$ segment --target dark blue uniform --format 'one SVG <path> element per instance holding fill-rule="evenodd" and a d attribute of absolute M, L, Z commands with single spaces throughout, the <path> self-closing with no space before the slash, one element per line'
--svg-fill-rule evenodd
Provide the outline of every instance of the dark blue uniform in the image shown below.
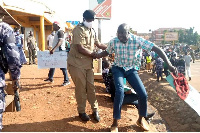
<path fill-rule="evenodd" d="M 13 29 L 7 24 L 3 22 L 0 22 L 0 45 L 3 50 L 7 60 L 8 64 L 8 69 L 10 70 L 11 74 L 13 80 L 18 80 L 20 77 L 20 70 L 21 66 L 20 61 L 20 55 L 18 51 L 18 47 L 15 44 L 15 37 Z M 5 83 L 5 75 L 2 69 L 0 67 L 0 131 L 2 128 L 2 113 L 4 112 L 5 108 L 5 95 L 4 91 Z"/>

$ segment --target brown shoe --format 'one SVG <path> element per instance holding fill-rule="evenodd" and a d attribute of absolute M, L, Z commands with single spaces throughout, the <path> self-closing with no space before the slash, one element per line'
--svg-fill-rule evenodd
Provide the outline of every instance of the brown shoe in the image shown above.
<path fill-rule="evenodd" d="M 148 123 L 145 119 L 144 116 L 141 121 L 141 123 L 139 123 L 138 119 L 136 123 L 137 125 L 138 126 L 142 129 L 146 131 L 149 131 L 150 129 L 150 127 Z"/>

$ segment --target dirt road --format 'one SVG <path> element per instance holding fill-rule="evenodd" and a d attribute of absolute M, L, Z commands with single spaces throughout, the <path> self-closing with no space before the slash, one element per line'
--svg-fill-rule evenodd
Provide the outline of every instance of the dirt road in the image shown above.
<path fill-rule="evenodd" d="M 103 83 L 99 82 L 95 82 L 97 97 L 99 104 L 99 112 L 101 117 L 101 121 L 97 124 L 93 119 L 86 123 L 81 121 L 77 114 L 75 96 L 74 89 L 74 85 L 72 81 L 70 85 L 65 87 L 61 86 L 63 80 L 63 76 L 61 71 L 57 68 L 54 77 L 54 83 L 52 84 L 45 83 L 43 80 L 47 77 L 48 71 L 47 69 L 38 69 L 36 65 L 24 65 L 22 69 L 22 73 L 21 78 L 22 89 L 20 93 L 21 104 L 22 110 L 19 112 L 5 112 L 4 114 L 3 123 L 4 127 L 3 132 L 62 132 L 101 132 L 108 132 L 112 123 L 112 107 L 113 103 L 111 101 L 110 95 L 105 92 L 105 87 Z M 138 112 L 136 108 L 132 105 L 128 105 L 122 107 L 122 118 L 120 122 L 119 129 L 120 132 L 141 132 L 142 130 L 136 126 L 136 121 L 138 117 Z M 156 113 L 155 117 L 158 121 L 157 123 L 151 124 L 152 128 L 152 131 L 159 131 L 166 132 L 166 127 L 161 117 Z M 89 104 L 87 102 L 87 108 L 86 113 L 90 114 L 92 119 L 91 113 L 92 114 Z M 155 109 L 149 105 L 149 111 L 155 111 Z"/>
<path fill-rule="evenodd" d="M 56 69 L 54 77 L 54 83 L 50 84 L 43 81 L 47 77 L 48 71 L 47 69 L 38 69 L 36 65 L 24 65 L 22 69 L 21 81 L 22 89 L 20 92 L 21 105 L 22 109 L 20 112 L 4 112 L 3 124 L 4 126 L 3 132 L 109 132 L 110 126 L 112 122 L 113 103 L 111 101 L 110 95 L 106 93 L 104 84 L 100 82 L 95 82 L 97 99 L 99 104 L 99 112 L 102 120 L 97 124 L 93 119 L 88 122 L 82 122 L 78 116 L 76 108 L 76 103 L 74 89 L 74 85 L 72 80 L 70 85 L 65 87 L 61 86 L 63 79 L 62 71 Z M 140 71 L 140 76 L 143 81 L 148 93 L 148 108 L 149 112 L 156 111 L 156 113 L 151 122 L 152 131 L 166 132 L 169 131 L 200 131 L 200 118 L 195 111 L 191 109 L 188 105 L 177 96 L 175 90 L 172 89 L 166 81 L 158 82 L 156 80 L 152 75 L 144 71 Z M 120 120 L 119 131 L 122 132 L 143 132 L 140 128 L 135 125 L 138 117 L 138 111 L 134 106 L 130 105 L 122 106 L 122 119 Z M 92 112 L 88 103 L 87 104 L 86 113 L 91 116 Z"/>

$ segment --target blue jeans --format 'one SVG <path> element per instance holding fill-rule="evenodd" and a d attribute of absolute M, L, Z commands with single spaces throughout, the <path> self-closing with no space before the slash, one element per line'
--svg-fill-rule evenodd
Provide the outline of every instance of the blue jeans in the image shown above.
<path fill-rule="evenodd" d="M 128 81 L 132 88 L 134 88 L 134 89 L 138 96 L 138 107 L 139 115 L 145 117 L 147 116 L 147 95 L 146 90 L 138 74 L 137 70 L 133 69 L 126 71 L 121 67 L 113 66 L 112 68 L 112 72 L 114 80 L 116 90 L 115 91 L 114 107 L 113 114 L 113 118 L 116 119 L 121 119 L 121 107 L 123 103 L 124 95 L 124 77 Z"/>
<path fill-rule="evenodd" d="M 158 81 L 160 76 L 162 79 L 162 70 L 156 70 L 157 77 Z"/>
<path fill-rule="evenodd" d="M 130 94 L 124 94 L 123 105 L 127 104 L 128 105 L 135 105 L 137 109 L 138 107 L 138 98 L 137 94 L 132 94 L 134 93 Z"/>
<path fill-rule="evenodd" d="M 60 68 L 60 70 L 62 70 L 64 77 L 64 82 L 70 81 L 69 80 L 67 70 L 67 68 Z M 48 76 L 48 78 L 53 80 L 53 77 L 55 72 L 55 68 L 50 68 Z"/>

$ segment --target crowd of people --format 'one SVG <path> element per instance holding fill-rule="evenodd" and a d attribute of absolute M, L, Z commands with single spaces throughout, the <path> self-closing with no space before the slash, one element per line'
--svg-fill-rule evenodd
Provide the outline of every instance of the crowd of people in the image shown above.
<path fill-rule="evenodd" d="M 61 28 L 60 23 L 56 21 L 53 24 L 53 30 L 47 39 L 48 49 L 50 54 L 54 54 L 56 52 L 65 51 L 68 53 L 67 64 L 67 68 L 59 68 L 62 70 L 64 78 L 63 87 L 70 84 L 67 71 L 67 69 L 75 86 L 75 96 L 77 104 L 77 111 L 81 120 L 88 121 L 92 119 L 87 114 L 85 110 L 87 99 L 91 106 L 93 117 L 98 123 L 100 120 L 98 102 L 96 98 L 94 82 L 93 59 L 103 58 L 103 71 L 102 75 L 105 83 L 106 91 L 110 93 L 113 102 L 113 122 L 111 126 L 111 132 L 118 132 L 119 121 L 121 118 L 121 108 L 123 104 L 134 104 L 138 110 L 139 117 L 136 123 L 141 128 L 146 131 L 150 130 L 149 123 L 146 121 L 154 115 L 154 113 L 147 113 L 147 92 L 139 76 L 138 71 L 144 68 L 149 72 L 156 73 L 158 82 L 163 79 L 163 72 L 166 76 L 172 71 L 176 76 L 178 72 L 185 73 L 185 68 L 190 81 L 191 80 L 190 65 L 191 60 L 196 61 L 190 54 L 193 52 L 189 49 L 186 49 L 185 56 L 182 56 L 176 52 L 173 48 L 164 50 L 153 43 L 138 36 L 134 35 L 129 32 L 129 26 L 124 23 L 119 25 L 117 32 L 117 37 L 113 38 L 107 45 L 101 43 L 97 38 L 94 30 L 92 26 L 93 22 L 95 19 L 95 13 L 91 10 L 86 10 L 83 14 L 83 22 L 77 25 L 72 32 L 73 35 L 70 43 L 64 36 L 64 32 Z M 20 76 L 20 69 L 27 61 L 23 49 L 23 38 L 19 33 L 19 29 L 14 30 L 7 24 L 3 22 L 0 22 L 0 41 L 1 49 L 4 49 L 9 70 L 11 74 L 13 82 L 13 89 L 18 89 L 15 84 L 19 82 Z M 5 95 L 4 91 L 5 83 L 5 74 L 1 67 L 0 72 L 0 131 L 2 128 L 2 114 L 5 109 Z M 36 64 L 35 58 L 36 44 L 36 41 L 31 30 L 27 39 L 27 45 L 29 53 L 29 64 Z M 55 68 L 50 68 L 48 75 L 48 78 L 43 81 L 53 83 L 53 79 Z M 95 52 L 96 47 L 103 50 L 102 52 Z M 7 30 L 9 32 L 3 32 L 3 30 Z M 130 86 L 129 88 L 127 85 L 127 81 Z"/>
<path fill-rule="evenodd" d="M 190 63 L 192 62 L 195 63 L 194 50 L 187 46 L 181 51 L 177 52 L 177 48 L 174 46 L 170 46 L 172 47 L 164 48 L 163 49 L 166 54 L 172 65 L 176 67 L 178 70 L 178 72 L 183 74 L 188 77 L 189 82 L 191 79 Z M 157 80 L 159 83 L 159 79 L 161 76 L 161 80 L 163 79 L 162 75 L 168 76 L 169 74 L 168 67 L 167 67 L 165 62 L 163 62 L 162 58 L 161 58 L 156 54 L 152 51 L 150 53 L 144 52 L 143 56 L 144 62 L 149 62 L 150 62 L 151 69 L 153 74 L 156 72 L 157 76 Z M 149 54 L 151 59 L 150 61 L 149 60 Z M 146 69 L 148 70 L 149 68 L 147 67 Z"/>

